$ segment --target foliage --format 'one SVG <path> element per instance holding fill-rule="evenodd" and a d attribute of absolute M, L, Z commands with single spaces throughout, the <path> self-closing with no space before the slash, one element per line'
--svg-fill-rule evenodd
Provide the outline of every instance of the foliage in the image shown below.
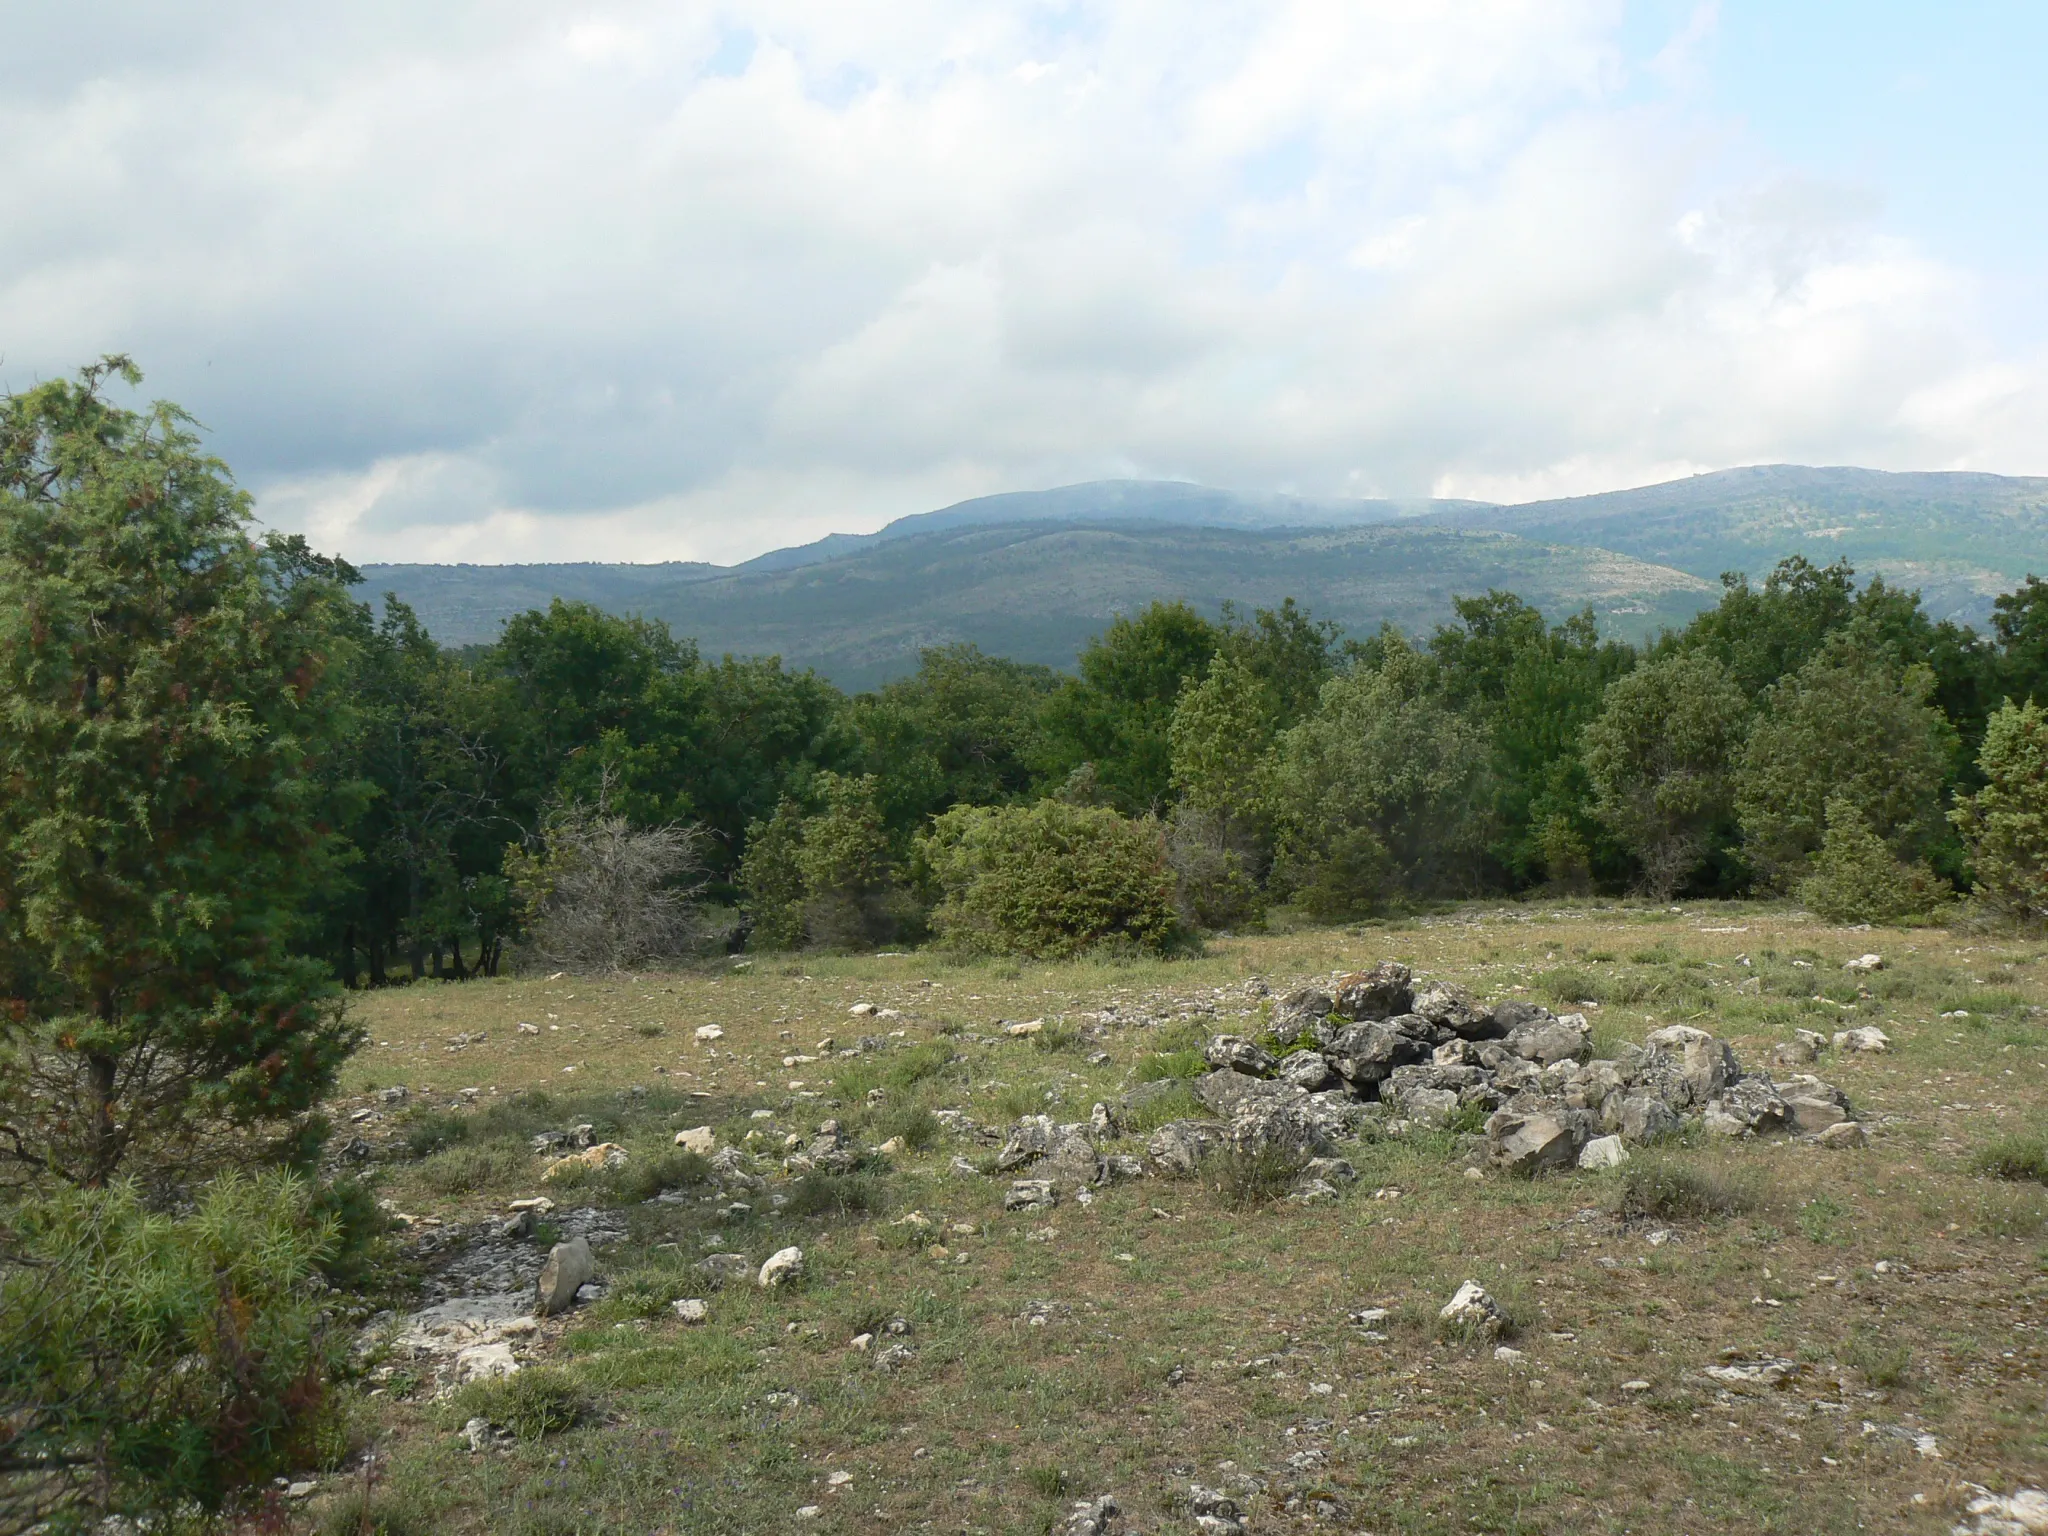
<path fill-rule="evenodd" d="M 1481 731 L 1434 694 L 1428 659 L 1395 637 L 1387 642 L 1378 666 L 1357 666 L 1325 684 L 1316 713 L 1282 734 L 1275 751 L 1270 794 L 1278 835 L 1276 883 L 1315 915 L 1338 916 L 1374 909 L 1398 893 L 1447 894 L 1471 887 L 1486 840 L 1488 785 L 1486 745 Z"/>
<path fill-rule="evenodd" d="M 1204 1161 L 1201 1176 L 1215 1188 L 1227 1209 L 1245 1211 L 1273 1202 L 1286 1194 L 1300 1177 L 1308 1160 L 1303 1154 L 1278 1145 L 1266 1144 L 1245 1148 L 1227 1147 Z"/>
<path fill-rule="evenodd" d="M 1623 1219 L 1700 1220 L 1745 1212 L 1754 1206 L 1757 1198 L 1749 1182 L 1726 1170 L 1668 1156 L 1654 1157 L 1639 1153 L 1623 1167 L 1616 1179 L 1610 1202 L 1614 1214 Z"/>
<path fill-rule="evenodd" d="M 1954 731 L 1927 700 L 1934 680 L 1926 668 L 1896 669 L 1885 656 L 1846 631 L 1768 692 L 1737 769 L 1735 800 L 1746 856 L 1767 881 L 1789 888 L 1805 873 L 1824 836 L 1826 803 L 1843 796 L 1894 853 L 1909 860 L 1925 854 L 1940 829 L 1939 791 L 1947 771 Z"/>
<path fill-rule="evenodd" d="M 1949 897 L 1948 886 L 1923 863 L 1908 865 L 1900 861 L 1875 833 L 1851 800 L 1838 794 L 1826 803 L 1826 835 L 1808 876 L 1795 888 L 1798 898 L 1821 917 L 1834 922 L 1889 922 L 1930 911 Z"/>
<path fill-rule="evenodd" d="M 1989 720 L 1979 763 L 1986 784 L 1975 795 L 1960 801 L 1952 816 L 1968 847 L 1977 903 L 2002 921 L 2036 929 L 2048 923 L 2048 710 L 2032 701 L 2016 706 L 2009 701 Z"/>
<path fill-rule="evenodd" d="M 1602 714 L 1585 731 L 1584 763 L 1594 789 L 1594 811 L 1637 859 L 1646 888 L 1661 901 L 1694 874 L 1718 837 L 1726 835 L 1733 803 L 1732 767 L 1747 722 L 1744 700 L 1723 666 L 1706 652 L 1691 652 L 1652 661 L 1607 686 Z"/>
<path fill-rule="evenodd" d="M 348 704 L 336 681 L 346 657 L 345 568 L 312 555 L 300 539 L 252 539 L 249 502 L 219 462 L 201 454 L 188 416 L 166 403 L 139 414 L 112 406 L 100 392 L 109 376 L 140 379 L 123 359 L 0 401 L 0 714 L 0 989 L 13 1000 L 0 1019 L 0 1152 L 18 1174 L 103 1183 L 140 1147 L 160 1170 L 199 1154 L 201 1137 L 297 1121 L 324 1096 L 357 1040 L 318 964 L 291 951 L 340 849 L 319 816 L 322 786 L 312 769 L 348 727 Z"/>
<path fill-rule="evenodd" d="M 752 923 L 751 942 L 758 949 L 783 949 L 804 946 L 844 949 L 888 941 L 921 925 L 900 879 L 900 866 L 880 801 L 882 782 L 874 775 L 851 777 L 826 771 L 814 781 L 822 809 L 806 816 L 794 801 L 785 801 L 771 821 L 755 825 L 740 871 L 743 901 Z"/>
<path fill-rule="evenodd" d="M 597 1407 L 589 1394 L 572 1376 L 558 1367 L 532 1366 L 508 1376 L 472 1383 L 457 1395 L 451 1416 L 480 1417 L 522 1439 L 536 1440 L 572 1429 L 594 1416 Z"/>
<path fill-rule="evenodd" d="M 1204 673 L 1223 641 L 1218 629 L 1183 602 L 1154 602 L 1135 618 L 1119 617 L 1079 656 L 1079 677 L 1068 681 L 1050 698 L 1046 714 L 1048 769 L 1059 778 L 1081 763 L 1093 763 L 1098 781 L 1108 802 L 1130 813 L 1162 807 L 1171 793 L 1170 722 L 1183 685 Z"/>
<path fill-rule="evenodd" d="M 541 850 L 510 849 L 505 860 L 506 872 L 523 900 L 526 927 L 535 957 L 546 965 L 583 973 L 617 973 L 683 955 L 698 937 L 697 904 L 706 883 L 702 850 L 707 836 L 701 828 L 677 824 L 638 828 L 600 802 L 595 806 L 572 804 L 559 807 L 545 822 Z"/>
<path fill-rule="evenodd" d="M 1972 1170 L 1980 1175 L 2016 1182 L 2033 1183 L 2048 1186 L 2048 1135 L 2009 1134 L 1984 1147 L 1971 1159 Z"/>
<path fill-rule="evenodd" d="M 1027 807 L 957 808 L 937 818 L 919 849 L 943 895 L 932 924 L 947 942 L 968 950 L 1052 958 L 1068 957 L 1109 941 L 1121 941 L 1153 952 L 1172 948 L 1181 938 L 1161 829 L 1154 819 L 1126 819 L 1107 807 L 1079 807 L 1048 799 Z"/>
<path fill-rule="evenodd" d="M 0 1450 L 0 1514 L 39 1512 L 82 1525 L 110 1513 L 147 1518 L 223 1507 L 239 1492 L 314 1461 L 336 1408 L 326 1380 L 342 1369 L 346 1347 L 323 1323 L 320 1271 L 337 1249 L 337 1221 L 323 1214 L 306 1184 L 289 1176 L 228 1174 L 197 1191 L 190 1214 L 175 1217 L 150 1210 L 129 1180 L 92 1190 L 66 1189 L 16 1206 L 0 1244 L 0 1420 L 10 1431 Z"/>

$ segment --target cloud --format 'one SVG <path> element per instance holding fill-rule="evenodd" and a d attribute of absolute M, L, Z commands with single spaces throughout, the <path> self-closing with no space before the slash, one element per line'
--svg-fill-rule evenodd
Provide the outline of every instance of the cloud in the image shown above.
<path fill-rule="evenodd" d="M 1714 27 L 1709 6 L 1647 60 L 1628 57 L 1610 0 L 1241 3 L 735 0 L 726 4 L 364 4 L 313 11 L 216 0 L 165 26 L 159 7 L 106 2 L 18 9 L 0 79 L 0 383 L 15 386 L 120 348 L 205 420 L 270 519 L 356 559 L 733 558 L 980 493 L 1120 473 L 1314 494 L 1561 494 L 1770 459 L 2044 471 L 2041 359 L 2002 351 L 1971 276 L 1883 230 L 1869 194 L 1743 152 L 1691 84 Z"/>

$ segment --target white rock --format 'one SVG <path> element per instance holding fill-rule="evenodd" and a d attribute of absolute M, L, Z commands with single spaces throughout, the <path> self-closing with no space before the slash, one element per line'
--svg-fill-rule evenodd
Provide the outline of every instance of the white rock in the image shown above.
<path fill-rule="evenodd" d="M 1020 1038 L 1037 1034 L 1043 1030 L 1043 1019 L 1009 1024 L 1003 1031 L 1007 1037 Z"/>
<path fill-rule="evenodd" d="M 893 1156 L 902 1154 L 906 1149 L 906 1144 L 901 1136 L 894 1136 L 879 1145 L 876 1150 L 881 1154 Z"/>
<path fill-rule="evenodd" d="M 1891 1042 L 1881 1030 L 1870 1025 L 1834 1033 L 1833 1043 L 1836 1048 L 1871 1054 L 1883 1053 L 1889 1050 Z"/>
<path fill-rule="evenodd" d="M 1469 1280 L 1464 1282 L 1451 1300 L 1441 1310 L 1439 1316 L 1442 1321 L 1471 1327 L 1484 1332 L 1496 1332 L 1505 1324 L 1505 1316 L 1491 1296 L 1475 1282 Z"/>
<path fill-rule="evenodd" d="M 2035 1488 L 2021 1488 L 2008 1498 L 1996 1495 L 1981 1487 L 1972 1487 L 1973 1496 L 1965 1508 L 1975 1518 L 1975 1524 L 1955 1526 L 1956 1536 L 2048 1536 L 2048 1491 Z"/>
<path fill-rule="evenodd" d="M 1588 1142 L 1579 1155 L 1577 1167 L 1587 1170 L 1601 1170 L 1617 1167 L 1629 1161 L 1630 1155 L 1619 1135 L 1606 1135 Z"/>
<path fill-rule="evenodd" d="M 725 1033 L 721 1026 L 714 1024 L 708 1024 L 697 1027 L 694 1032 L 694 1038 L 697 1042 L 704 1043 L 714 1042 L 724 1038 Z"/>
<path fill-rule="evenodd" d="M 837 1488 L 845 1486 L 854 1480 L 853 1473 L 843 1470 L 836 1470 L 829 1475 L 827 1481 L 829 1486 Z"/>
<path fill-rule="evenodd" d="M 1638 1378 L 1621 1383 L 1619 1390 L 1623 1392 L 1632 1394 L 1646 1392 L 1652 1390 L 1652 1384 L 1647 1380 Z"/>
<path fill-rule="evenodd" d="M 595 1260 L 586 1238 L 579 1236 L 570 1241 L 554 1245 L 536 1280 L 536 1308 L 543 1316 L 564 1311 L 574 1304 L 578 1290 L 597 1276 Z"/>
<path fill-rule="evenodd" d="M 537 1035 L 541 1032 L 538 1026 L 529 1022 L 522 1021 L 517 1024 L 516 1029 L 519 1034 Z"/>
<path fill-rule="evenodd" d="M 300 1500 L 310 1497 L 318 1488 L 318 1482 L 308 1480 L 289 1483 L 285 1491 L 285 1497 L 294 1500 Z"/>
<path fill-rule="evenodd" d="M 1867 1138 L 1862 1126 L 1856 1122 L 1843 1120 L 1820 1132 L 1816 1139 L 1820 1145 L 1840 1149 L 1850 1149 L 1866 1145 Z"/>
<path fill-rule="evenodd" d="M 1868 973 L 1878 971 L 1884 967 L 1884 962 L 1881 956 L 1875 953 L 1866 953 L 1845 963 L 1843 970 L 1854 973 Z"/>
<path fill-rule="evenodd" d="M 1524 1352 L 1505 1345 L 1497 1347 L 1494 1352 L 1494 1357 L 1498 1362 L 1511 1365 L 1523 1363 L 1527 1358 Z"/>
<path fill-rule="evenodd" d="M 874 1015 L 879 1011 L 876 1005 L 868 1002 L 858 1002 L 849 1008 L 849 1015 L 856 1017 L 865 1017 Z"/>
<path fill-rule="evenodd" d="M 804 1269 L 804 1254 L 800 1247 L 791 1246 L 775 1252 L 762 1266 L 757 1279 L 761 1288 L 775 1288 L 801 1277 Z"/>
<path fill-rule="evenodd" d="M 513 1357 L 510 1344 L 501 1339 L 469 1346 L 456 1354 L 454 1370 L 455 1381 L 459 1384 L 511 1376 L 521 1369 L 519 1362 Z"/>
<path fill-rule="evenodd" d="M 708 1157 L 715 1151 L 717 1144 L 716 1132 L 708 1125 L 683 1130 L 677 1133 L 674 1139 L 674 1145 L 697 1155 Z"/>
<path fill-rule="evenodd" d="M 704 1300 L 695 1298 L 673 1300 L 671 1307 L 675 1315 L 685 1324 L 693 1325 L 705 1323 L 708 1317 L 708 1307 Z"/>
<path fill-rule="evenodd" d="M 806 1505 L 798 1508 L 795 1512 L 796 1516 L 801 1519 L 814 1519 L 822 1515 L 822 1507 L 817 1505 Z"/>

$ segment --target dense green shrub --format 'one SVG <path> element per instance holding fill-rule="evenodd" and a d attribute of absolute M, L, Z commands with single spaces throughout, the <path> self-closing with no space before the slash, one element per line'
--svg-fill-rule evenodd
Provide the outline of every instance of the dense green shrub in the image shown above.
<path fill-rule="evenodd" d="M 1978 764 L 1987 781 L 1981 791 L 1961 802 L 1951 816 L 1968 845 L 1976 899 L 1987 912 L 2007 922 L 2034 929 L 2048 923 L 2048 713 L 2032 701 L 2018 707 L 2008 702 L 1989 721 Z"/>
<path fill-rule="evenodd" d="M 1395 636 L 1382 640 L 1379 664 L 1357 666 L 1323 685 L 1317 711 L 1280 736 L 1271 770 L 1270 791 L 1278 838 L 1275 884 L 1314 915 L 1336 917 L 1373 910 L 1398 894 L 1452 895 L 1471 888 L 1488 835 L 1489 746 L 1484 732 L 1433 692 L 1431 664 Z"/>
<path fill-rule="evenodd" d="M 189 1215 L 152 1212 L 126 1181 L 99 1190 L 68 1190 L 16 1207 L 0 1243 L 0 1424 L 7 1425 L 5 1471 L 0 1473 L 0 1523 L 29 1506 L 62 1529 L 113 1513 L 137 1517 L 222 1509 L 238 1494 L 281 1472 L 311 1466 L 331 1442 L 336 1410 L 328 1383 L 344 1364 L 345 1346 L 323 1323 L 321 1267 L 336 1253 L 341 1222 L 295 1177 L 228 1174 L 200 1189 Z"/>
<path fill-rule="evenodd" d="M 1930 701 L 1934 680 L 1927 668 L 1898 669 L 1878 650 L 1845 633 L 1769 691 L 1744 749 L 1736 780 L 1736 802 L 1745 855 L 1763 878 L 1780 889 L 1794 889 L 1823 843 L 1828 801 L 1845 798 L 1894 855 L 1909 861 L 1924 855 L 1941 829 L 1939 794 L 1948 766 L 1955 731 Z"/>
<path fill-rule="evenodd" d="M 874 775 L 848 776 L 829 772 L 818 775 L 817 790 L 823 808 L 806 816 L 793 801 L 785 801 L 769 821 L 755 824 L 740 873 L 755 948 L 796 948 L 851 949 L 895 940 L 922 928 L 922 914 L 899 878 L 899 864 L 883 814 L 880 782 Z"/>
<path fill-rule="evenodd" d="M 576 1427 L 594 1414 L 595 1404 L 587 1391 L 570 1375 L 557 1367 L 534 1366 L 509 1376 L 473 1383 L 456 1396 L 452 1417 L 481 1417 L 523 1439 L 538 1439 Z"/>
<path fill-rule="evenodd" d="M 1160 825 L 1150 818 L 1128 819 L 1111 810 L 1046 800 L 1026 807 L 957 808 L 936 819 L 919 849 L 944 897 L 932 920 L 947 943 L 978 952 L 1063 958 L 1115 940 L 1153 951 L 1166 951 L 1181 939 Z"/>
<path fill-rule="evenodd" d="M 1680 653 L 1644 665 L 1607 686 L 1602 714 L 1584 730 L 1584 763 L 1594 788 L 1596 814 L 1639 862 L 1646 890 L 1664 901 L 1699 868 L 1718 836 L 1729 831 L 1733 799 L 1732 767 L 1747 724 L 1747 701 L 1721 664 L 1707 653 Z"/>
<path fill-rule="evenodd" d="M 2000 1138 L 1979 1151 L 1972 1159 L 1972 1169 L 1978 1174 L 2016 1182 L 2035 1183 L 2048 1186 L 2048 1135 L 2009 1134 Z"/>
<path fill-rule="evenodd" d="M 1930 912 L 1950 895 L 1947 885 L 1922 862 L 1907 864 L 1896 857 L 1849 798 L 1836 796 L 1826 806 L 1827 830 L 1809 875 L 1796 888 L 1797 897 L 1820 916 L 1834 922 L 1888 922 Z"/>

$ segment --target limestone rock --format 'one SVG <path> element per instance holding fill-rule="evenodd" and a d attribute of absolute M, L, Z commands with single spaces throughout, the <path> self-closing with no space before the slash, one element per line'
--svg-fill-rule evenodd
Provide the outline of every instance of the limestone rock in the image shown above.
<path fill-rule="evenodd" d="M 801 1247 L 790 1246 L 777 1251 L 762 1266 L 758 1276 L 758 1285 L 764 1289 L 771 1289 L 799 1280 L 804 1273 L 805 1257 Z"/>
<path fill-rule="evenodd" d="M 1500 1333 L 1506 1324 L 1506 1315 L 1492 1297 L 1476 1282 L 1468 1280 L 1462 1284 L 1451 1300 L 1440 1310 L 1439 1317 L 1442 1322 L 1489 1335 Z"/>
<path fill-rule="evenodd" d="M 1889 1051 L 1891 1041 L 1878 1027 L 1865 1026 L 1838 1032 L 1833 1036 L 1834 1047 L 1860 1053 L 1879 1054 Z"/>
<path fill-rule="evenodd" d="M 1509 1032 L 1505 1041 L 1508 1052 L 1526 1060 L 1547 1064 L 1568 1060 L 1585 1060 L 1591 1056 L 1590 1026 L 1582 1014 L 1569 1014 L 1524 1025 Z"/>
<path fill-rule="evenodd" d="M 513 1356 L 509 1342 L 495 1340 L 468 1346 L 457 1353 L 454 1364 L 454 1381 L 461 1384 L 511 1376 L 520 1370 L 520 1364 Z"/>
<path fill-rule="evenodd" d="M 1147 1144 L 1147 1153 L 1153 1163 L 1165 1174 L 1184 1177 L 1193 1175 L 1207 1157 L 1225 1145 L 1226 1128 L 1215 1122 L 1182 1120 L 1167 1123 L 1154 1131 Z"/>
<path fill-rule="evenodd" d="M 543 1315 L 552 1315 L 568 1309 L 574 1303 L 578 1289 L 596 1277 L 595 1258 L 586 1239 L 580 1236 L 553 1246 L 536 1280 L 537 1310 Z"/>
<path fill-rule="evenodd" d="M 1337 1032 L 1323 1053 L 1330 1066 L 1354 1087 L 1369 1088 L 1384 1080 L 1395 1067 L 1421 1060 L 1427 1051 L 1420 1043 L 1384 1021 L 1367 1021 L 1350 1025 Z"/>
<path fill-rule="evenodd" d="M 1629 1160 L 1629 1154 L 1620 1136 L 1611 1134 L 1590 1140 L 1581 1150 L 1577 1162 L 1579 1168 L 1589 1170 L 1602 1170 L 1621 1166 Z"/>
<path fill-rule="evenodd" d="M 686 1325 L 696 1325 L 704 1323 L 708 1317 L 708 1308 L 706 1302 L 699 1298 L 676 1299 L 671 1304 L 671 1311 Z"/>
<path fill-rule="evenodd" d="M 1332 1012 L 1336 1002 L 1331 994 L 1317 987 L 1306 986 L 1291 991 L 1281 998 L 1273 1008 L 1268 1024 L 1274 1035 L 1283 1041 L 1291 1043 L 1306 1034 L 1311 1034 Z"/>
<path fill-rule="evenodd" d="M 999 1171 L 1009 1171 L 1026 1165 L 1046 1155 L 1051 1149 L 1055 1132 L 1053 1122 L 1045 1114 L 1021 1117 L 998 1153 L 996 1165 Z"/>
<path fill-rule="evenodd" d="M 679 1131 L 674 1138 L 674 1144 L 686 1151 L 708 1158 L 716 1151 L 717 1143 L 715 1131 L 709 1125 Z"/>
<path fill-rule="evenodd" d="M 1449 1029 L 1459 1037 L 1467 1039 L 1488 1038 L 1500 1033 L 1491 1011 L 1482 1006 L 1468 990 L 1450 983 L 1434 982 L 1415 993 L 1409 1010 L 1435 1025 Z"/>
<path fill-rule="evenodd" d="M 1003 1207 L 1008 1211 L 1024 1211 L 1053 1208 L 1058 1204 L 1059 1195 L 1057 1183 L 1046 1179 L 1026 1179 L 1012 1182 L 1005 1194 Z"/>
<path fill-rule="evenodd" d="M 1269 1075 L 1276 1063 L 1271 1054 L 1251 1041 L 1237 1035 L 1219 1034 L 1208 1041 L 1204 1050 L 1204 1058 L 1212 1068 L 1225 1068 L 1258 1077 Z"/>
<path fill-rule="evenodd" d="M 1866 974 L 1878 971 L 1884 968 L 1884 962 L 1881 956 L 1875 953 L 1867 953 L 1846 962 L 1843 967 L 1845 971 L 1858 974 Z"/>
<path fill-rule="evenodd" d="M 696 1267 L 716 1287 L 752 1279 L 755 1273 L 754 1266 L 742 1253 L 716 1252 L 699 1261 Z"/>
<path fill-rule="evenodd" d="M 1608 1100 L 1604 1113 L 1605 1124 L 1631 1144 L 1644 1144 L 1676 1134 L 1680 1127 L 1679 1117 L 1668 1104 L 1650 1094 L 1632 1093 Z"/>
<path fill-rule="evenodd" d="M 1120 1516 L 1120 1508 L 1116 1500 L 1107 1494 L 1091 1500 L 1077 1501 L 1063 1521 L 1053 1529 L 1052 1536 L 1114 1536 Z"/>
<path fill-rule="evenodd" d="M 1392 961 L 1380 963 L 1370 970 L 1345 977 L 1337 985 L 1332 1012 L 1340 1017 L 1354 1021 L 1381 1020 L 1409 1012 L 1413 998 L 1412 973 L 1407 965 Z"/>
<path fill-rule="evenodd" d="M 1504 1171 L 1528 1175 L 1574 1166 L 1580 1150 L 1589 1139 L 1570 1112 L 1523 1114 L 1505 1107 L 1489 1117 L 1485 1130 L 1489 1161 Z"/>
<path fill-rule="evenodd" d="M 1277 1068 L 1278 1078 L 1312 1093 L 1334 1084 L 1339 1081 L 1322 1055 L 1316 1051 L 1303 1049 L 1293 1052 L 1280 1061 Z"/>
<path fill-rule="evenodd" d="M 1859 1148 L 1867 1144 L 1867 1136 L 1862 1126 L 1853 1120 L 1842 1120 L 1822 1130 L 1816 1138 L 1820 1145 L 1837 1149 Z"/>

